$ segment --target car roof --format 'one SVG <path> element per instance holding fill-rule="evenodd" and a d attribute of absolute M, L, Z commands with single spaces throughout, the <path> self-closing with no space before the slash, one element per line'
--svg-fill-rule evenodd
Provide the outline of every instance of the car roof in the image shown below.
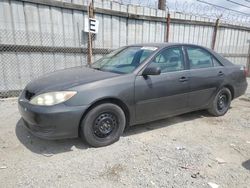
<path fill-rule="evenodd" d="M 203 48 L 204 48 L 208 49 L 206 47 L 194 44 L 184 43 L 174 43 L 164 42 L 162 43 L 142 43 L 127 45 L 128 46 L 148 46 L 161 48 L 170 46 L 181 45 L 186 45 L 195 46 Z"/>
<path fill-rule="evenodd" d="M 127 46 L 150 46 L 153 47 L 151 46 L 156 47 L 163 47 L 170 46 L 178 43 L 168 43 L 164 42 L 166 43 L 141 43 L 129 45 Z"/>

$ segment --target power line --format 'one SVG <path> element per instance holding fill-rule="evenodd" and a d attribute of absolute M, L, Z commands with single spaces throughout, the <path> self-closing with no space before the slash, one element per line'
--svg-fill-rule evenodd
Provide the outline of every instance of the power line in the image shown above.
<path fill-rule="evenodd" d="M 227 0 L 227 1 L 232 3 L 235 4 L 248 8 L 250 8 L 250 6 L 245 5 L 231 0 Z M 249 2 L 250 2 L 250 1 L 249 0 Z"/>
<path fill-rule="evenodd" d="M 212 6 L 220 8 L 231 11 L 239 13 L 245 15 L 250 16 L 250 14 L 245 13 L 235 10 L 228 8 L 218 5 L 210 3 L 200 0 L 195 0 L 197 1 L 201 3 L 202 3 Z"/>

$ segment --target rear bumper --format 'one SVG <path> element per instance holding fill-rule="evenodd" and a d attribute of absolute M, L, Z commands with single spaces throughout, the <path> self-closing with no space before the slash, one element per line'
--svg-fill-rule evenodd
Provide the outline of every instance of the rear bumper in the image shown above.
<path fill-rule="evenodd" d="M 23 120 L 25 127 L 33 134 L 41 138 L 53 140 L 56 139 L 71 138 L 78 137 L 78 130 L 82 115 L 89 106 L 66 106 L 64 103 L 52 106 L 39 106 L 33 105 L 24 99 L 20 97 L 18 101 L 18 108 Z"/>
<path fill-rule="evenodd" d="M 246 91 L 248 86 L 247 82 L 243 82 L 245 83 L 238 84 L 236 85 L 234 91 L 235 89 L 234 94 L 234 98 L 236 98 L 244 94 L 245 94 Z"/>

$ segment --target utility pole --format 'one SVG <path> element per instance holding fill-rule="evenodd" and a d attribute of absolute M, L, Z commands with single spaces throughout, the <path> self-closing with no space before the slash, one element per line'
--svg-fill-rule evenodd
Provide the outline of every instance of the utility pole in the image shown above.
<path fill-rule="evenodd" d="M 166 8 L 166 0 L 158 0 L 158 9 L 163 10 L 167 9 Z"/>

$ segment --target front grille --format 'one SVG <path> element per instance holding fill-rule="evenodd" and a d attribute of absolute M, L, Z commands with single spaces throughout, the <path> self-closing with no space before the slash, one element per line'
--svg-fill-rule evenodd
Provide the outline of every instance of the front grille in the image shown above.
<path fill-rule="evenodd" d="M 29 100 L 36 94 L 27 90 L 25 92 L 25 97 L 28 101 Z"/>

